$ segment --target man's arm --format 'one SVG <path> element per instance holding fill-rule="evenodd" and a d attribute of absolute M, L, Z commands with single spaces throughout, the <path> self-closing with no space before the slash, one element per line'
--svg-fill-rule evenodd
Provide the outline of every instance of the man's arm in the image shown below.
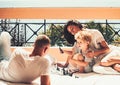
<path fill-rule="evenodd" d="M 41 85 L 50 85 L 50 76 L 48 75 L 42 75 L 41 78 Z"/>

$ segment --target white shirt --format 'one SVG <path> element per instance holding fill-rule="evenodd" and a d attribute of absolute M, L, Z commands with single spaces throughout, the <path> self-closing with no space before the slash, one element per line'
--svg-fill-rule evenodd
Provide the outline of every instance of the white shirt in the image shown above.
<path fill-rule="evenodd" d="M 11 57 L 10 61 L 2 61 L 0 64 L 0 79 L 1 79 L 13 82 L 30 82 L 39 77 L 42 75 L 48 75 L 50 70 L 50 64 L 48 60 L 49 59 L 47 59 L 43 57 L 37 56 L 33 57 L 29 57 L 29 53 L 27 53 L 23 50 L 22 49 L 18 49 L 14 51 Z"/>
<path fill-rule="evenodd" d="M 101 32 L 95 29 L 85 29 L 90 33 L 91 33 L 92 40 L 90 45 L 91 49 L 96 50 L 102 49 L 101 48 L 99 43 L 106 40 L 104 39 L 103 35 L 100 33 Z"/>

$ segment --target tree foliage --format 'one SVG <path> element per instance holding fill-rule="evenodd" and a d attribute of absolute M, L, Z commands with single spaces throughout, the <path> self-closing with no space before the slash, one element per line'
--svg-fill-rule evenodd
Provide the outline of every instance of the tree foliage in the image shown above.
<path fill-rule="evenodd" d="M 85 24 L 86 28 L 92 29 L 96 29 L 100 31 L 104 37 L 107 42 L 109 43 L 113 41 L 115 40 L 112 38 L 114 34 L 114 31 L 111 29 L 113 29 L 109 24 L 105 25 L 107 24 L 96 23 L 93 21 L 91 21 Z"/>
<path fill-rule="evenodd" d="M 63 32 L 63 26 L 61 25 L 57 25 L 51 24 L 49 28 L 50 29 L 47 29 L 46 35 L 49 36 L 50 40 L 51 38 L 51 45 L 54 46 L 55 45 L 62 46 L 62 42 L 64 41 Z"/>
<path fill-rule="evenodd" d="M 49 26 L 49 29 L 47 29 L 46 34 L 47 35 L 50 37 L 51 41 L 51 45 L 53 46 L 57 45 L 58 46 L 72 46 L 65 40 L 63 32 L 63 28 L 64 30 L 63 25 L 57 24 L 58 25 L 52 24 Z M 108 43 L 112 42 L 116 40 L 116 41 L 120 41 L 120 38 L 119 37 L 113 38 L 114 34 L 113 28 L 109 25 L 98 23 L 93 22 L 95 21 L 91 21 L 89 22 L 85 24 L 84 23 L 85 28 L 92 29 L 96 29 L 100 31 L 104 37 L 105 39 Z"/>

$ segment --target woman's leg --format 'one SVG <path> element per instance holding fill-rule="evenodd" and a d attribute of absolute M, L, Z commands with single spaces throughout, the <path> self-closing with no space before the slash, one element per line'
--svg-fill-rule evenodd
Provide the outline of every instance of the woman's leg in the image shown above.
<path fill-rule="evenodd" d="M 99 63 L 95 64 L 93 67 L 93 71 L 97 73 L 104 74 L 120 74 L 119 72 L 115 70 L 111 67 L 108 67 L 100 66 Z"/>
<path fill-rule="evenodd" d="M 116 64 L 120 64 L 120 59 L 118 58 L 114 59 L 116 58 L 112 58 L 110 59 L 106 62 L 101 62 L 100 65 L 103 66 L 112 66 Z"/>
<path fill-rule="evenodd" d="M 111 66 L 115 64 L 119 63 L 120 57 L 120 49 L 118 47 L 114 47 L 114 50 L 113 50 L 107 55 L 102 59 L 100 65 L 105 66 Z"/>
<path fill-rule="evenodd" d="M 101 60 L 99 62 L 95 62 L 97 63 L 93 66 L 93 71 L 98 73 L 107 74 L 120 74 L 118 71 L 114 70 L 114 68 L 112 68 L 112 64 L 113 65 L 117 63 L 120 63 L 119 59 L 120 61 L 120 49 L 117 47 L 112 47 L 115 49 L 111 49 L 113 50 Z M 116 62 L 116 60 L 117 60 L 117 61 Z M 105 66 L 106 66 L 106 67 L 105 68 Z"/>

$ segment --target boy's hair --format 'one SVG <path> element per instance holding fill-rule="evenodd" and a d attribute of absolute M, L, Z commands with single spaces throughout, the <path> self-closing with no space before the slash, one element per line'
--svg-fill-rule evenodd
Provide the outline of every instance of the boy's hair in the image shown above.
<path fill-rule="evenodd" d="M 75 39 L 77 39 L 75 40 L 80 39 L 84 41 L 88 41 L 91 42 L 92 41 L 91 34 L 89 32 L 85 31 L 79 31 L 79 32 L 75 34 Z"/>
<path fill-rule="evenodd" d="M 50 40 L 48 36 L 44 35 L 38 35 L 36 40 L 34 44 L 34 46 L 38 48 L 42 48 L 43 46 L 48 45 L 50 44 Z"/>

